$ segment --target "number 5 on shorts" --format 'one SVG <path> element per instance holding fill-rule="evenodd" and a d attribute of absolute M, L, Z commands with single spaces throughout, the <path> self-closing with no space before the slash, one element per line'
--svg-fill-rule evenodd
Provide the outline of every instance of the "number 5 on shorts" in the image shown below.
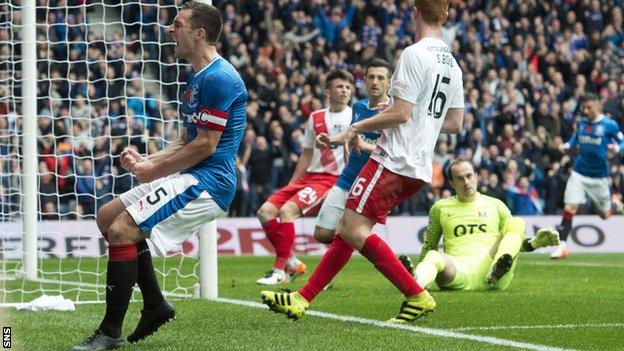
<path fill-rule="evenodd" d="M 155 191 L 153 195 L 156 197 L 153 200 L 150 194 L 146 199 L 149 205 L 154 205 L 161 200 L 161 196 L 160 194 L 161 192 L 163 197 L 168 195 L 164 188 L 162 187 L 161 187 Z"/>

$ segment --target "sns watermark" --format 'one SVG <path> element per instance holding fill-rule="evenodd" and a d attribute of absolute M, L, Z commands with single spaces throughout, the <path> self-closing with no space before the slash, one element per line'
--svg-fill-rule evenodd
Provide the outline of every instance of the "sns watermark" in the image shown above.
<path fill-rule="evenodd" d="M 2 338 L 2 342 L 3 348 L 11 348 L 12 343 L 11 338 L 11 327 L 2 327 L 3 336 Z"/>

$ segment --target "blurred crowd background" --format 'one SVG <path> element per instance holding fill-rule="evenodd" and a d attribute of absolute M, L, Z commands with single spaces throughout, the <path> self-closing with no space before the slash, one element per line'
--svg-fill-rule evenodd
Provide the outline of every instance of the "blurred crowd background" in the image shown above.
<path fill-rule="evenodd" d="M 486 1 L 454 0 L 442 34 L 464 72 L 466 111 L 463 129 L 459 135 L 441 135 L 435 151 L 433 183 L 392 211 L 394 215 L 423 215 L 436 199 L 452 195 L 444 175 L 450 161 L 461 156 L 474 162 L 480 176 L 480 191 L 504 200 L 516 215 L 561 214 L 565 186 L 575 154 L 561 154 L 559 146 L 571 137 L 580 116 L 580 100 L 586 92 L 598 93 L 604 105 L 604 112 L 624 128 L 624 24 L 622 0 Z M 101 4 L 82 0 L 37 0 L 37 94 L 40 210 L 43 219 L 93 217 L 98 208 L 137 183 L 120 165 L 118 155 L 127 144 L 144 153 L 154 153 L 179 135 L 178 106 L 190 68 L 173 57 L 174 43 L 165 30 L 178 12 L 175 1 L 105 1 Z M 333 69 L 346 69 L 356 77 L 353 101 L 365 97 L 364 66 L 375 56 L 395 64 L 403 49 L 414 42 L 415 29 L 411 16 L 410 0 L 253 0 L 212 1 L 222 12 L 225 24 L 217 50 L 238 69 L 249 90 L 248 127 L 238 155 L 239 183 L 229 216 L 252 216 L 270 193 L 287 184 L 301 152 L 302 126 L 311 112 L 324 106 L 323 86 L 326 74 Z M 16 3 L 2 0 L 0 4 L 0 205 L 4 219 L 18 214 L 21 200 L 19 142 L 21 75 L 20 15 Z M 620 155 L 610 155 L 613 201 L 620 201 L 624 192 L 624 168 Z"/>

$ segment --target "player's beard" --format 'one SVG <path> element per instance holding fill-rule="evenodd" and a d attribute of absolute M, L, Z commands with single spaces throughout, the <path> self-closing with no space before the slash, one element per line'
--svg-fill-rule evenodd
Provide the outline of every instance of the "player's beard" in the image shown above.
<path fill-rule="evenodd" d="M 349 101 L 349 97 L 347 97 L 343 98 L 339 96 L 332 100 L 332 103 L 335 105 L 347 105 Z"/>
<path fill-rule="evenodd" d="M 178 43 L 177 45 L 177 42 L 174 51 L 174 57 L 177 59 L 181 59 L 181 49 Z"/>
<path fill-rule="evenodd" d="M 174 57 L 176 57 L 176 59 L 186 59 L 188 55 L 187 56 L 187 51 L 190 51 L 188 50 L 184 50 L 184 49 L 186 45 L 178 40 L 177 42 L 176 40 L 176 45 L 174 51 Z"/>

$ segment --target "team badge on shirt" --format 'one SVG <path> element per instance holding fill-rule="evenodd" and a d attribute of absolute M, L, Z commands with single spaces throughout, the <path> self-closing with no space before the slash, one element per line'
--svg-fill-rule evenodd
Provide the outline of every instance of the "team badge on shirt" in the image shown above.
<path fill-rule="evenodd" d="M 478 210 L 478 214 L 479 218 L 487 218 L 487 211 L 483 210 Z"/>

